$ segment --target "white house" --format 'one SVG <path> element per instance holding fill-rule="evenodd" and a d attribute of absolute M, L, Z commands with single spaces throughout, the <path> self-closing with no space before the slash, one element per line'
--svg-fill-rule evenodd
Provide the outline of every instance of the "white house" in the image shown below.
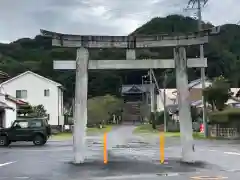
<path fill-rule="evenodd" d="M 166 99 L 166 106 L 175 104 L 176 99 L 176 95 L 174 95 L 174 91 L 175 93 L 176 89 L 165 89 Z M 163 98 L 164 100 L 164 89 L 160 89 L 161 94 L 160 92 L 157 96 L 157 111 L 163 111 L 164 109 Z"/>
<path fill-rule="evenodd" d="M 15 101 L 10 98 L 8 98 L 4 92 L 0 91 L 0 127 L 4 127 L 5 128 L 10 127 L 13 121 L 16 120 L 16 107 L 18 102 Z"/>
<path fill-rule="evenodd" d="M 0 88 L 2 88 L 5 93 L 11 96 L 15 97 L 20 100 L 23 100 L 34 106 L 37 105 L 43 105 L 49 115 L 49 124 L 55 126 L 64 124 L 63 111 L 63 90 L 62 85 L 58 83 L 37 74 L 30 71 L 27 71 L 23 73 L 4 82 L 0 84 Z M 9 118 L 5 120 L 9 122 L 13 120 Z M 16 115 L 15 113 L 14 117 L 16 120 Z"/>
<path fill-rule="evenodd" d="M 192 99 L 192 105 L 197 106 L 201 105 L 201 99 L 202 95 L 201 94 L 202 90 L 202 86 L 201 79 L 196 79 L 196 80 L 189 82 L 188 87 L 189 87 L 190 99 Z M 166 106 L 172 107 L 176 107 L 172 105 L 177 105 L 177 89 L 167 89 L 165 90 L 166 94 Z M 161 93 L 157 95 L 157 109 L 158 111 L 162 111 L 164 108 L 163 101 L 164 93 L 164 89 L 160 89 Z M 212 83 L 211 81 L 206 78 L 205 83 L 205 87 L 207 87 L 211 85 Z"/>

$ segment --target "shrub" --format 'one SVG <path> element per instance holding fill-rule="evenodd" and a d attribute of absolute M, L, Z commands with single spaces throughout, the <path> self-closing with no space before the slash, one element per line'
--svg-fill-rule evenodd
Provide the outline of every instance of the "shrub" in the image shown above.
<path fill-rule="evenodd" d="M 164 124 L 164 111 L 159 111 L 161 112 L 156 112 L 156 125 L 160 125 Z"/>
<path fill-rule="evenodd" d="M 209 116 L 209 123 L 213 123 L 211 124 L 218 123 L 216 124 L 224 123 L 228 123 L 233 120 L 237 120 L 240 119 L 240 109 L 236 108 L 229 108 L 227 109 L 226 109 L 222 111 L 217 111 L 209 113 L 208 118 Z"/>
<path fill-rule="evenodd" d="M 25 115 L 23 116 L 36 117 L 45 117 L 47 116 L 47 112 L 43 105 L 32 106 L 29 104 L 25 105 L 22 105 L 18 107 L 17 112 L 18 116 Z"/>
<path fill-rule="evenodd" d="M 43 105 L 36 105 L 38 106 L 33 106 L 32 108 L 33 112 L 32 112 L 35 116 L 40 117 L 46 117 L 47 116 L 47 112 Z"/>
<path fill-rule="evenodd" d="M 230 98 L 232 94 L 230 89 L 230 85 L 227 79 L 226 79 L 222 76 L 215 78 L 211 86 L 208 87 L 204 89 L 203 94 L 206 100 L 209 104 L 211 104 L 213 111 L 216 107 L 217 110 L 223 110 L 225 106 L 225 104 L 229 98 Z"/>
<path fill-rule="evenodd" d="M 22 115 L 26 116 L 24 115 L 29 114 L 33 112 L 33 109 L 31 105 L 29 104 L 25 104 L 27 105 L 19 105 L 17 108 L 17 114 L 18 116 Z"/>
<path fill-rule="evenodd" d="M 156 125 L 160 125 L 164 124 L 164 111 L 159 111 L 161 112 L 156 112 Z M 166 119 L 168 123 L 171 119 L 169 114 L 170 113 L 166 111 L 166 117 L 167 115 Z"/>
<path fill-rule="evenodd" d="M 196 107 L 192 106 L 191 107 L 190 111 L 191 109 L 191 117 L 193 122 L 197 121 L 198 117 L 199 117 L 199 113 Z"/>
<path fill-rule="evenodd" d="M 151 121 L 151 118 L 149 118 L 150 116 L 150 112 L 151 114 L 150 110 L 150 106 L 144 103 L 141 103 L 140 106 L 140 114 L 143 119 L 147 119 L 146 118 Z"/>
<path fill-rule="evenodd" d="M 107 122 L 112 116 L 114 114 L 118 114 L 121 112 L 123 105 L 123 100 L 113 96 L 107 95 L 104 96 L 94 97 L 88 100 L 88 124 L 98 124 Z"/>

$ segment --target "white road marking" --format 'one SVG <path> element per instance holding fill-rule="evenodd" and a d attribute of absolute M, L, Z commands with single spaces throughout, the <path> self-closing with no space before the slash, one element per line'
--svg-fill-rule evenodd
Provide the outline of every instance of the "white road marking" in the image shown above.
<path fill-rule="evenodd" d="M 240 169 L 228 169 L 230 170 L 225 170 L 228 172 L 240 172 Z"/>
<path fill-rule="evenodd" d="M 0 177 L 0 179 L 30 179 L 30 177 Z"/>
<path fill-rule="evenodd" d="M 224 152 L 224 154 L 235 155 L 236 155 L 240 156 L 240 153 L 232 152 Z"/>
<path fill-rule="evenodd" d="M 31 177 L 15 177 L 15 179 L 29 179 Z"/>
<path fill-rule="evenodd" d="M 214 152 L 218 151 L 216 150 L 210 150 L 208 151 Z"/>
<path fill-rule="evenodd" d="M 16 161 L 12 161 L 14 162 L 9 162 L 1 164 L 0 163 L 0 167 L 1 167 L 11 164 L 16 163 Z"/>
<path fill-rule="evenodd" d="M 136 178 L 140 179 L 153 178 L 159 178 L 159 176 L 177 176 L 180 174 L 178 173 L 167 173 L 165 174 L 158 174 L 160 175 L 154 174 L 146 174 L 130 175 L 114 176 L 101 177 L 91 178 L 93 180 L 108 180 L 117 179 L 115 180 L 120 179 L 138 179 Z"/>

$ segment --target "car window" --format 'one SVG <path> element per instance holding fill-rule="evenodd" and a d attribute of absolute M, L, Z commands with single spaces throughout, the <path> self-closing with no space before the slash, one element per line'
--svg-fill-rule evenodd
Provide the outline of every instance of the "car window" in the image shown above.
<path fill-rule="evenodd" d="M 29 127 L 31 128 L 35 128 L 42 127 L 42 121 L 35 120 L 31 120 L 29 123 Z"/>
<path fill-rule="evenodd" d="M 45 124 L 48 125 L 48 120 L 44 120 Z"/>
<path fill-rule="evenodd" d="M 28 122 L 26 121 L 15 121 L 13 125 L 13 127 L 24 128 L 28 128 Z"/>

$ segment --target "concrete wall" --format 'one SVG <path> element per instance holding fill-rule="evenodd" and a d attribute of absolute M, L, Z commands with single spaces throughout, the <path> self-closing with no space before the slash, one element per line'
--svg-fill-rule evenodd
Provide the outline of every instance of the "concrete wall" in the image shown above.
<path fill-rule="evenodd" d="M 16 119 L 17 115 L 16 108 L 16 104 L 14 102 L 8 101 L 6 99 L 5 103 L 9 106 L 14 108 L 14 110 L 9 109 L 5 109 L 5 127 L 7 128 L 11 126 L 12 124 Z"/>
<path fill-rule="evenodd" d="M 189 93 L 190 97 L 190 102 L 192 102 L 197 101 L 202 99 L 202 89 L 196 88 L 192 88 L 194 89 L 190 89 Z"/>

